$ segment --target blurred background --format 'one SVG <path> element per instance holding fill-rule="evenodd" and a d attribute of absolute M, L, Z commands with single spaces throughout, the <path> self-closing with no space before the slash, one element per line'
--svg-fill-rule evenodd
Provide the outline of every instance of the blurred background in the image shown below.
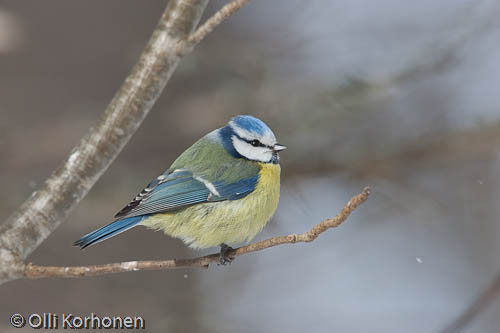
<path fill-rule="evenodd" d="M 139 227 L 82 252 L 70 245 L 80 236 L 110 221 L 113 215 L 193 142 L 237 114 L 252 114 L 264 120 L 289 149 L 282 154 L 282 197 L 277 213 L 257 239 L 304 231 L 325 218 L 336 215 L 349 198 L 370 184 L 373 196 L 339 228 L 325 233 L 313 243 L 282 246 L 237 258 L 231 266 L 220 268 L 131 273 L 83 279 L 16 281 L 0 286 L 0 332 L 23 332 L 8 325 L 11 313 L 59 313 L 143 316 L 147 332 L 438 332 L 455 319 L 495 278 L 499 270 L 500 124 L 500 20 L 500 3 L 494 0 L 354 1 L 290 0 L 254 1 L 215 30 L 181 63 L 156 106 L 128 145 L 75 211 L 27 260 L 43 265 L 81 265 L 143 259 L 191 258 L 201 254 L 163 235 Z M 106 1 L 2 1 L 0 10 L 0 222 L 6 219 L 56 168 L 103 111 L 142 50 L 164 8 L 165 1 L 110 0 Z M 497 332 L 500 325 L 500 301 L 494 300 L 463 332 Z M 226 2 L 211 1 L 205 18 Z"/>

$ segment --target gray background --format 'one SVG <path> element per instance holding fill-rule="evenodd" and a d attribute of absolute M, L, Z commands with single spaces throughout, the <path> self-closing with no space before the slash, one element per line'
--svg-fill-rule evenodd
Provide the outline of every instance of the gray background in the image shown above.
<path fill-rule="evenodd" d="M 127 273 L 86 279 L 17 281 L 0 286 L 0 332 L 32 331 L 10 328 L 8 319 L 12 313 L 59 313 L 144 316 L 147 332 L 436 332 L 457 316 L 494 278 L 498 270 L 500 138 L 499 114 L 500 96 L 499 5 L 494 1 L 439 0 L 414 2 L 389 0 L 369 1 L 254 1 L 211 34 L 179 67 L 157 104 L 130 143 L 67 221 L 50 236 L 28 260 L 45 265 L 84 265 L 128 260 L 194 257 L 200 254 L 159 233 L 138 228 L 82 252 L 70 246 L 80 236 L 110 221 L 113 215 L 191 143 L 237 114 L 253 114 L 263 119 L 289 149 L 282 154 L 282 198 L 276 215 L 257 239 L 304 231 L 327 217 L 334 216 L 351 196 L 370 184 L 373 195 L 342 227 L 324 234 L 313 243 L 283 246 L 240 257 L 228 268 Z M 2 1 L 0 7 L 0 221 L 6 219 L 54 170 L 89 127 L 93 126 L 142 50 L 164 7 L 165 1 L 110 0 L 106 1 Z M 469 332 L 498 332 L 500 308 L 497 300 L 464 331 Z M 212 1 L 205 17 L 225 3 Z"/>

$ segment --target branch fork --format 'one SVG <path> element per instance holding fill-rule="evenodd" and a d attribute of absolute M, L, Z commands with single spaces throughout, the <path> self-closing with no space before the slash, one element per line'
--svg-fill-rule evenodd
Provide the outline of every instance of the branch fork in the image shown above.
<path fill-rule="evenodd" d="M 243 7 L 250 0 L 233 0 L 224 6 L 204 23 L 197 27 L 208 0 L 170 0 L 140 58 L 106 109 L 98 124 L 90 129 L 57 170 L 49 177 L 41 188 L 33 193 L 0 227 L 0 284 L 17 279 L 25 278 L 34 279 L 48 277 L 82 277 L 130 271 L 169 269 L 193 267 L 205 268 L 219 259 L 219 254 L 214 254 L 192 259 L 157 261 L 134 261 L 91 266 L 65 267 L 40 266 L 25 262 L 27 257 L 61 224 L 84 197 L 109 166 L 133 135 L 149 112 L 166 85 L 181 59 L 227 18 Z M 362 193 L 352 198 L 336 217 L 323 221 L 305 233 L 276 237 L 238 248 L 228 253 L 231 256 L 237 256 L 275 246 L 300 242 L 311 242 L 328 229 L 339 225 L 346 220 L 350 213 L 368 198 L 370 192 L 367 187 Z"/>

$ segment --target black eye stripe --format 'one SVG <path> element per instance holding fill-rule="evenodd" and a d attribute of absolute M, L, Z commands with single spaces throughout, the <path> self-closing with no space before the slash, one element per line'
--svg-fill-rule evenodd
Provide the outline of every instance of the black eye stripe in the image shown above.
<path fill-rule="evenodd" d="M 243 138 L 235 133 L 234 132 L 234 136 L 243 141 L 255 147 L 265 147 L 271 149 L 274 147 L 270 146 L 264 144 L 258 140 L 257 139 L 251 140 Z"/>
<path fill-rule="evenodd" d="M 255 147 L 263 147 L 272 148 L 268 146 L 260 142 L 261 141 L 254 139 L 256 140 L 245 140 L 246 142 Z"/>

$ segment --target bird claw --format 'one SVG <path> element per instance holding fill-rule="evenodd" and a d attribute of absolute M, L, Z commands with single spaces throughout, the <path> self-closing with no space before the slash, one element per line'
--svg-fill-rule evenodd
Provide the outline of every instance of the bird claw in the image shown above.
<path fill-rule="evenodd" d="M 227 255 L 227 251 L 228 252 L 235 250 L 231 247 L 223 243 L 223 244 L 220 245 L 221 249 L 220 250 L 219 261 L 218 265 L 226 266 L 227 264 L 231 264 L 234 259 L 234 257 L 230 257 Z"/>
<path fill-rule="evenodd" d="M 233 262 L 234 258 L 230 257 L 228 257 L 220 256 L 218 265 L 221 266 L 226 266 L 227 264 L 231 264 Z"/>

